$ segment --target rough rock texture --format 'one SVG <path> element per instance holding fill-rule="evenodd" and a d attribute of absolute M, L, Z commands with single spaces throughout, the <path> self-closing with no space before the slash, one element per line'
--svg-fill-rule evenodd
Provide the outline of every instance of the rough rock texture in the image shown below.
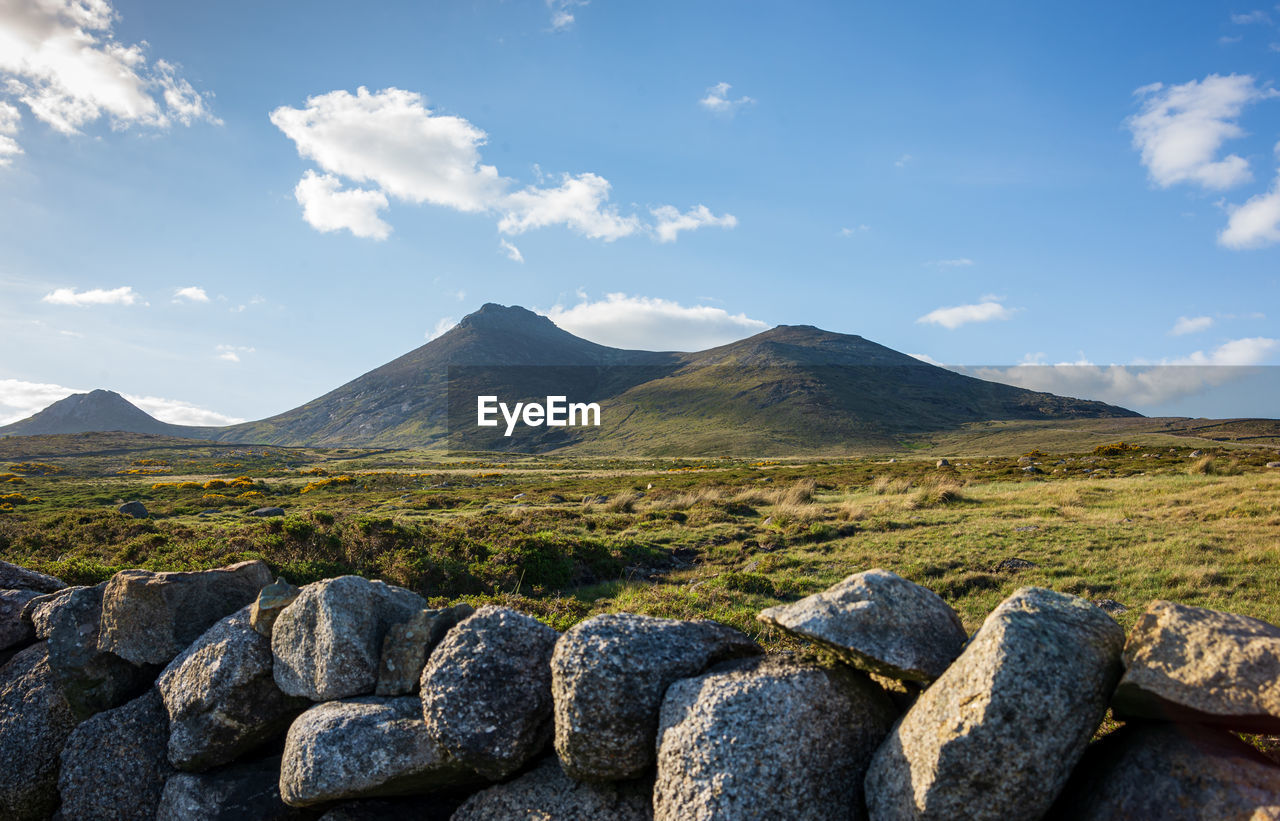
<path fill-rule="evenodd" d="M 40 642 L 20 652 L 0 670 L 0 818 L 10 821 L 48 818 L 56 806 L 59 753 L 77 721 L 60 691 L 49 668 L 47 648 Z"/>
<path fill-rule="evenodd" d="M 99 637 L 103 595 L 107 582 L 93 587 L 80 587 L 50 602 L 35 613 L 33 621 L 48 638 L 49 664 L 68 702 L 78 717 L 85 718 L 103 710 L 119 706 L 142 692 L 150 683 L 156 672 L 156 666 L 138 667 L 113 654 L 99 650 Z"/>
<path fill-rule="evenodd" d="M 135 664 L 165 665 L 215 622 L 252 602 L 263 587 L 271 582 L 270 572 L 262 561 L 250 561 L 214 570 L 195 572 L 154 572 L 142 570 L 127 570 L 117 573 L 107 584 L 103 594 L 102 617 L 99 649 L 113 653 Z"/>
<path fill-rule="evenodd" d="M 420 700 L 411 696 L 392 699 L 366 697 L 318 704 L 301 715 L 288 730 L 281 768 L 280 785 L 283 801 L 294 806 L 307 806 L 342 798 L 397 795 L 436 790 L 477 782 L 476 775 L 448 756 L 434 740 L 422 720 Z"/>
<path fill-rule="evenodd" d="M 456 796 L 435 794 L 395 798 L 363 799 L 343 802 L 327 810 L 318 821 L 450 821 L 462 801 Z"/>
<path fill-rule="evenodd" d="M 1280 733 L 1280 627 L 1244 616 L 1157 600 L 1150 603 L 1130 632 L 1123 654 L 1125 670 L 1112 703 L 1118 717 L 1149 717 L 1219 725 L 1256 733 Z"/>
<path fill-rule="evenodd" d="M 284 693 L 322 701 L 372 693 L 376 686 L 382 641 L 391 624 L 406 621 L 415 613 L 427 607 L 424 599 L 408 590 L 355 576 L 344 576 L 307 585 L 301 593 L 278 617 L 272 630 L 272 649 L 275 656 L 274 671 L 277 684 Z"/>
<path fill-rule="evenodd" d="M 937 594 L 886 570 L 875 569 L 854 574 L 827 590 L 790 604 L 765 609 L 757 618 L 825 646 L 859 668 L 892 678 L 926 682 L 937 678 L 960 653 L 968 637 L 958 616 Z"/>
<path fill-rule="evenodd" d="M 1123 630 L 1102 611 L 1081 598 L 1033 587 L 1020 589 L 993 611 L 959 658 L 924 692 L 877 751 L 866 777 L 866 797 L 872 819 L 1035 819 L 1046 813 L 1100 722 L 1119 675 Z"/>
<path fill-rule="evenodd" d="M 555 747 L 565 771 L 573 778 L 619 780 L 639 777 L 654 763 L 659 709 L 668 686 L 676 680 L 696 675 L 718 661 L 759 653 L 760 649 L 750 638 L 736 630 L 711 621 L 681 621 L 629 614 L 598 615 L 572 628 L 558 639 L 551 663 L 555 721 Z"/>
<path fill-rule="evenodd" d="M 153 688 L 125 705 L 97 714 L 75 728 L 62 751 L 58 786 L 62 801 L 61 812 L 66 819 L 118 819 L 122 821 L 154 817 L 166 781 L 173 771 L 166 758 L 168 718 L 158 692 Z"/>
<path fill-rule="evenodd" d="M 250 516 L 263 517 L 280 517 L 285 515 L 285 511 L 279 507 L 264 507 L 253 510 L 249 514 Z"/>
<path fill-rule="evenodd" d="M 863 675 L 846 668 L 835 670 L 768 657 L 727 662 L 699 677 L 681 680 L 671 685 L 662 704 L 653 805 L 655 818 L 677 821 L 688 819 L 842 819 L 863 817 L 861 787 L 868 760 L 891 726 L 895 713 L 885 695 Z"/>
<path fill-rule="evenodd" d="M 156 681 L 172 724 L 168 742 L 168 758 L 173 765 L 184 770 L 201 770 L 224 764 L 287 730 L 291 721 L 311 702 L 281 693 L 273 677 L 273 657 L 268 639 L 252 629 L 248 606 L 214 625 L 173 661 Z"/>
<path fill-rule="evenodd" d="M 121 513 L 136 519 L 144 519 L 148 517 L 148 512 L 144 504 L 136 499 L 122 504 L 116 509 Z"/>
<path fill-rule="evenodd" d="M 0 561 L 0 589 L 22 589 L 35 591 L 41 593 L 51 593 L 67 586 L 63 581 L 54 577 L 41 573 L 4 561 Z"/>
<path fill-rule="evenodd" d="M 165 785 L 156 816 L 157 821 L 292 821 L 314 817 L 314 812 L 290 807 L 282 801 L 279 789 L 280 758 L 276 757 L 244 762 L 206 773 L 179 773 L 172 776 Z"/>
<path fill-rule="evenodd" d="M 463 603 L 447 608 L 418 611 L 407 622 L 391 625 L 383 641 L 375 694 L 381 696 L 410 695 L 418 690 L 422 670 L 432 649 L 441 641 L 448 630 L 476 612 L 471 605 Z"/>
<path fill-rule="evenodd" d="M 1280 819 L 1280 768 L 1221 728 L 1141 722 L 1129 724 L 1090 747 L 1064 791 L 1052 817 L 1077 821 L 1102 821 L 1106 819 L 1160 819 L 1164 821 L 1199 821 L 1203 819 Z"/>
<path fill-rule="evenodd" d="M 650 783 L 646 781 L 615 782 L 596 784 L 577 781 L 567 776 L 554 756 L 550 756 L 535 768 L 510 782 L 494 786 L 475 794 L 464 803 L 453 816 L 452 821 L 508 821 L 512 819 L 528 819 L 535 821 L 648 821 L 653 818 Z"/>
<path fill-rule="evenodd" d="M 423 713 L 428 729 L 450 754 L 495 781 L 509 776 L 540 752 L 552 735 L 551 656 L 559 633 L 531 617 L 505 607 L 487 605 L 451 630 L 431 655 L 420 681 Z"/>
<path fill-rule="evenodd" d="M 21 619 L 26 604 L 41 594 L 28 590 L 8 590 L 0 589 L 0 651 L 31 643 L 35 638 L 35 631 L 31 624 Z"/>
<path fill-rule="evenodd" d="M 23 609 L 21 616 L 22 620 L 30 625 L 34 631 L 37 639 L 44 640 L 49 637 L 50 625 L 50 617 L 67 597 L 76 591 L 86 588 L 82 586 L 73 586 L 63 588 L 55 592 L 38 595 L 27 602 Z"/>
<path fill-rule="evenodd" d="M 275 582 L 264 587 L 251 606 L 250 619 L 253 629 L 269 639 L 272 633 L 274 623 L 283 609 L 293 602 L 302 591 L 281 578 L 277 578 Z"/>

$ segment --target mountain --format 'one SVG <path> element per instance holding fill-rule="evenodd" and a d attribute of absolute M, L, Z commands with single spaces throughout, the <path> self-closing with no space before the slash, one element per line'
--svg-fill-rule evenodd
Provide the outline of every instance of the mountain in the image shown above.
<path fill-rule="evenodd" d="M 57 401 L 30 417 L 0 428 L 0 436 L 78 433 L 98 431 L 117 431 L 175 436 L 190 436 L 203 429 L 169 424 L 156 419 L 129 402 L 117 393 L 107 390 L 94 390 L 88 393 L 75 394 Z"/>

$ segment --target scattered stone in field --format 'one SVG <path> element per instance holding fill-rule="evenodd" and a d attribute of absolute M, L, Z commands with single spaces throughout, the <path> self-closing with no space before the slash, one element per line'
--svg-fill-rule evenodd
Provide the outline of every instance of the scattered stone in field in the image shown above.
<path fill-rule="evenodd" d="M 1040 528 L 1035 525 L 1029 525 L 1025 526 L 1019 526 L 1014 528 L 1014 532 L 1032 532 L 1036 531 Z"/>
<path fill-rule="evenodd" d="M 61 767 L 58 779 L 62 815 L 69 819 L 109 818 L 116 819 L 154 818 L 167 779 L 173 771 L 167 759 L 168 717 L 159 693 L 152 687 L 146 693 L 122 706 L 95 715 L 74 728 L 61 753 Z"/>
<path fill-rule="evenodd" d="M 581 622 L 558 639 L 551 661 L 553 699 L 555 707 L 555 747 L 565 771 L 575 779 L 620 780 L 638 778 L 654 763 L 660 705 L 670 683 L 698 674 L 717 661 L 760 653 L 760 648 L 743 633 L 712 621 L 682 621 L 630 614 L 606 614 Z"/>
<path fill-rule="evenodd" d="M 1123 631 L 1110 617 L 1083 599 L 1039 588 L 1021 588 L 994 610 L 957 660 L 917 700 L 876 753 L 866 777 L 867 804 L 872 818 L 1004 819 L 1041 817 L 1049 808 L 1106 712 L 1108 698 L 1119 676 Z"/>
<path fill-rule="evenodd" d="M 249 608 L 245 608 L 215 624 L 169 664 L 156 683 L 172 723 L 168 739 L 168 759 L 174 766 L 184 770 L 203 770 L 233 761 L 244 753 L 281 734 L 309 702 L 280 692 L 273 677 L 273 657 L 269 640 L 251 627 Z"/>
<path fill-rule="evenodd" d="M 275 622 L 281 611 L 297 598 L 301 590 L 278 577 L 274 583 L 264 586 L 251 606 L 250 621 L 254 630 L 269 639 Z"/>
<path fill-rule="evenodd" d="M 308 806 L 349 797 L 400 795 L 446 788 L 477 781 L 474 774 L 442 750 L 422 720 L 420 700 L 411 696 L 391 699 L 364 697 L 343 701 L 330 701 L 311 707 L 294 722 L 287 735 L 279 782 L 283 801 L 293 806 Z"/>
<path fill-rule="evenodd" d="M 1059 817 L 1091 821 L 1107 819 L 1160 819 L 1164 821 L 1198 821 L 1202 819 L 1267 819 L 1280 817 L 1280 769 L 1230 733 L 1214 728 L 1189 725 L 1138 722 L 1128 724 L 1090 747 L 1054 809 Z"/>
<path fill-rule="evenodd" d="M 1116 600 L 1108 598 L 1091 600 L 1093 604 L 1109 614 L 1120 614 L 1128 611 L 1129 608 Z"/>
<path fill-rule="evenodd" d="M 892 678 L 927 682 L 937 678 L 960 653 L 968 637 L 956 612 L 936 594 L 887 570 L 873 569 L 852 575 L 825 591 L 789 604 L 768 608 L 759 614 L 758 619 L 830 648 L 848 662 L 865 670 Z"/>
<path fill-rule="evenodd" d="M 0 589 L 0 651 L 25 645 L 31 643 L 36 637 L 35 631 L 31 623 L 23 621 L 22 616 L 26 605 L 32 600 L 40 596 L 37 592 L 29 590 L 14 590 Z"/>
<path fill-rule="evenodd" d="M 313 812 L 287 806 L 281 798 L 279 785 L 280 761 L 278 757 L 246 761 L 205 773 L 178 773 L 169 778 L 165 786 L 156 817 L 157 821 L 292 821 L 315 817 Z"/>
<path fill-rule="evenodd" d="M 1032 457 L 1026 456 L 1018 457 L 1017 464 L 1025 466 L 1033 464 L 1033 461 Z"/>
<path fill-rule="evenodd" d="M 936 465 L 937 468 L 942 468 L 951 466 L 949 460 L 943 458 L 937 460 Z"/>
<path fill-rule="evenodd" d="M 103 710 L 119 706 L 140 694 L 150 684 L 158 667 L 134 665 L 114 654 L 99 649 L 103 595 L 108 583 L 104 582 L 92 587 L 79 587 L 48 601 L 32 614 L 33 623 L 47 638 L 48 662 L 65 698 L 78 718 L 83 719 Z"/>
<path fill-rule="evenodd" d="M 1021 558 L 1013 557 L 1002 560 L 995 565 L 994 572 L 1016 572 L 1022 570 L 1036 568 L 1040 566 L 1035 563 Z"/>
<path fill-rule="evenodd" d="M 258 517 L 281 517 L 285 515 L 284 509 L 279 507 L 262 507 L 249 512 L 248 515 Z"/>
<path fill-rule="evenodd" d="M 372 693 L 376 687 L 383 639 L 392 624 L 404 622 L 426 607 L 426 602 L 421 596 L 402 588 L 356 576 L 343 576 L 307 585 L 293 602 L 280 613 L 273 627 L 271 645 L 275 657 L 274 670 L 275 681 L 283 692 L 317 701 L 324 701 Z"/>
<path fill-rule="evenodd" d="M 525 498 L 526 494 L 522 492 L 523 493 L 518 493 L 513 496 L 512 498 L 514 499 L 518 499 Z"/>
<path fill-rule="evenodd" d="M 565 497 L 559 494 L 552 494 L 548 497 L 548 501 L 552 503 L 561 503 L 565 502 Z"/>
<path fill-rule="evenodd" d="M 1194 450 L 1189 454 L 1190 458 L 1195 458 L 1199 457 L 1203 455 L 1202 451 L 1198 450 Z"/>
<path fill-rule="evenodd" d="M 1022 471 L 1027 474 L 1040 474 L 1044 472 L 1038 467 L 1034 465 L 1027 465 L 1029 466 L 1022 467 Z"/>
<path fill-rule="evenodd" d="M 1280 627 L 1244 616 L 1157 600 L 1150 603 L 1130 632 L 1124 651 L 1125 670 L 1112 702 L 1118 718 L 1145 717 L 1217 725 L 1255 733 L 1280 733 Z"/>
<path fill-rule="evenodd" d="M 448 608 L 419 611 L 406 622 L 391 625 L 383 641 L 375 694 L 379 696 L 396 696 L 413 694 L 418 689 L 423 668 L 431 651 L 443 638 L 447 631 L 476 612 L 471 605 L 463 603 Z"/>
<path fill-rule="evenodd" d="M 895 712 L 885 695 L 862 674 L 845 668 L 831 669 L 766 657 L 727 662 L 699 677 L 680 680 L 670 686 L 662 705 L 658 737 L 657 778 L 653 794 L 655 819 L 669 821 L 694 818 L 739 819 L 815 819 L 849 818 L 862 804 L 862 782 L 867 763 L 892 724 Z"/>
<path fill-rule="evenodd" d="M 49 818 L 57 805 L 57 785 L 60 753 L 77 720 L 60 691 L 49 667 L 47 649 L 42 642 L 17 653 L 0 671 L 0 817 L 10 821 L 22 821 Z"/>
<path fill-rule="evenodd" d="M 613 821 L 650 821 L 653 817 L 651 794 L 652 783 L 644 781 L 586 783 L 574 780 L 565 774 L 555 756 L 549 756 L 533 769 L 510 782 L 490 787 L 470 797 L 452 817 L 451 821 L 508 821 L 512 819 L 554 819 L 566 821 L 593 821 L 598 818 Z"/>
<path fill-rule="evenodd" d="M 207 509 L 199 512 L 199 516 L 216 515 L 222 512 L 218 509 Z"/>
<path fill-rule="evenodd" d="M 135 519 L 144 519 L 148 517 L 148 512 L 145 506 L 142 502 L 134 500 L 126 502 L 117 508 L 119 512 Z"/>
<path fill-rule="evenodd" d="M 103 594 L 101 631 L 98 649 L 111 652 L 135 664 L 166 664 L 217 621 L 249 604 L 272 578 L 267 567 L 262 561 L 247 561 L 219 569 L 196 572 L 155 572 L 143 570 L 124 570 L 109 579 Z"/>
<path fill-rule="evenodd" d="M 40 593 L 52 593 L 68 586 L 64 582 L 54 577 L 41 573 L 4 561 L 0 561 L 0 589 L 19 590 L 31 590 Z"/>
<path fill-rule="evenodd" d="M 1265 464 L 1266 468 L 1280 468 L 1280 461 L 1272 461 Z"/>
<path fill-rule="evenodd" d="M 490 779 L 499 780 L 512 774 L 543 750 L 552 735 L 551 658 L 559 633 L 531 617 L 508 608 L 488 604 L 451 630 L 430 656 L 421 679 L 422 710 L 428 730 L 450 754 Z"/>

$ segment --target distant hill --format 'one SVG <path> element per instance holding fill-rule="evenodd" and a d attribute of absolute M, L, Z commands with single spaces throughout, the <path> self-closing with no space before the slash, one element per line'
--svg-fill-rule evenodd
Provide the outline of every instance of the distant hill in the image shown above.
<path fill-rule="evenodd" d="M 0 428 L 0 436 L 20 435 L 24 436 L 109 431 L 187 437 L 198 434 L 206 429 L 169 424 L 156 419 L 112 391 L 99 389 L 87 393 L 75 394 L 57 401 L 30 417 Z"/>
<path fill-rule="evenodd" d="M 263 420 L 219 428 L 184 427 L 161 423 L 107 390 L 67 398 L 28 419 L 0 429 L 0 435 L 116 430 L 203 438 L 226 442 L 281 445 L 415 447 L 548 451 L 566 447 L 586 453 L 630 455 L 785 454 L 850 451 L 869 445 L 897 445 L 907 436 L 993 420 L 1062 420 L 1140 417 L 1136 412 L 1107 404 L 1032 391 L 970 377 L 931 365 L 858 336 L 827 332 L 811 326 L 780 326 L 732 344 L 694 353 L 624 350 L 588 342 L 523 308 L 486 304 L 442 336 L 297 408 Z M 601 428 L 536 428 L 509 439 L 499 430 L 474 428 L 475 394 L 494 393 L 509 401 L 564 393 L 573 401 L 598 401 L 603 411 Z M 456 424 L 450 439 L 450 400 Z"/>

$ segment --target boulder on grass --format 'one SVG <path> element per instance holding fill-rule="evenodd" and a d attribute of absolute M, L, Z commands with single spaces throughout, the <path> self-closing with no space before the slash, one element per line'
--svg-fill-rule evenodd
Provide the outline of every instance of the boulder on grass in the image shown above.
<path fill-rule="evenodd" d="M 167 779 L 173 771 L 167 760 L 168 718 L 158 692 L 153 687 L 143 695 L 124 705 L 95 715 L 79 725 L 70 736 L 61 753 L 61 768 L 58 780 L 62 815 L 68 819 L 117 819 L 124 821 L 154 817 Z"/>
<path fill-rule="evenodd" d="M 168 665 L 156 683 L 172 723 L 167 745 L 169 762 L 181 770 L 202 770 L 225 764 L 275 737 L 283 735 L 292 721 L 311 702 L 282 693 L 273 678 L 273 659 L 269 640 L 252 628 L 248 606 L 214 625 Z"/>
<path fill-rule="evenodd" d="M 471 605 L 463 603 L 448 608 L 419 611 L 406 622 L 391 625 L 383 641 L 375 694 L 388 697 L 413 694 L 418 690 L 422 671 L 430 652 L 441 641 L 448 630 L 476 612 Z"/>
<path fill-rule="evenodd" d="M 555 756 L 549 756 L 533 769 L 509 782 L 490 787 L 470 797 L 454 814 L 451 821 L 508 821 L 512 819 L 545 819 L 559 821 L 649 821 L 653 818 L 651 781 L 634 781 L 594 783 L 577 781 L 566 775 Z"/>
<path fill-rule="evenodd" d="M 960 653 L 968 637 L 958 616 L 938 595 L 887 570 L 875 569 L 855 574 L 826 590 L 790 604 L 767 608 L 757 618 L 800 637 L 817 642 L 860 669 L 894 679 L 924 682 L 935 680 Z"/>
<path fill-rule="evenodd" d="M 718 661 L 761 653 L 755 642 L 739 631 L 712 621 L 682 621 L 630 614 L 606 614 L 586 620 L 559 637 L 551 663 L 555 721 L 555 747 L 566 773 L 577 779 L 618 780 L 638 778 L 654 764 L 660 705 L 669 685 L 676 680 L 697 675 Z"/>
<path fill-rule="evenodd" d="M 774 657 L 726 661 L 704 675 L 671 684 L 662 704 L 653 805 L 655 818 L 673 821 L 695 818 L 713 818 L 728 821 L 769 818 L 821 821 L 863 817 L 861 786 L 867 763 L 892 724 L 895 713 L 885 694 L 863 674 L 846 668 L 830 669 Z"/>
<path fill-rule="evenodd" d="M 1158 600 L 1150 603 L 1130 632 L 1123 654 L 1125 670 L 1112 703 L 1118 718 L 1150 718 L 1216 725 L 1253 733 L 1280 733 L 1280 627 L 1244 616 Z"/>
<path fill-rule="evenodd" d="M 99 638 L 99 649 L 113 653 L 135 664 L 165 665 L 217 621 L 251 603 L 262 588 L 271 582 L 269 570 L 262 561 L 247 561 L 219 569 L 196 572 L 155 572 L 143 570 L 127 570 L 117 573 L 107 584 L 103 594 L 101 632 Z"/>
<path fill-rule="evenodd" d="M 1038 818 L 1048 810 L 1102 719 L 1119 674 L 1123 630 L 1100 609 L 1077 597 L 1032 587 L 1020 589 L 994 610 L 958 659 L 916 701 L 878 750 L 866 776 L 866 796 L 871 819 L 976 819 Z"/>
<path fill-rule="evenodd" d="M 428 730 L 451 755 L 494 781 L 513 774 L 542 751 L 552 735 L 551 656 L 559 633 L 526 614 L 489 604 L 451 630 L 431 655 L 420 682 L 423 713 Z"/>
<path fill-rule="evenodd" d="M 155 821 L 299 821 L 314 817 L 316 812 L 287 806 L 282 800 L 279 789 L 280 757 L 245 761 L 205 773 L 176 773 L 165 784 Z"/>
<path fill-rule="evenodd" d="M 48 653 L 44 643 L 38 643 L 20 652 L 0 669 L 0 818 L 10 821 L 48 818 L 57 806 L 59 755 L 77 720 L 61 693 L 48 664 Z"/>
<path fill-rule="evenodd" d="M 280 613 L 272 629 L 275 680 L 283 692 L 318 702 L 374 693 L 383 639 L 392 624 L 404 622 L 426 607 L 426 601 L 413 592 L 378 581 L 372 581 L 356 576 L 343 576 L 307 585 L 296 599 Z"/>

